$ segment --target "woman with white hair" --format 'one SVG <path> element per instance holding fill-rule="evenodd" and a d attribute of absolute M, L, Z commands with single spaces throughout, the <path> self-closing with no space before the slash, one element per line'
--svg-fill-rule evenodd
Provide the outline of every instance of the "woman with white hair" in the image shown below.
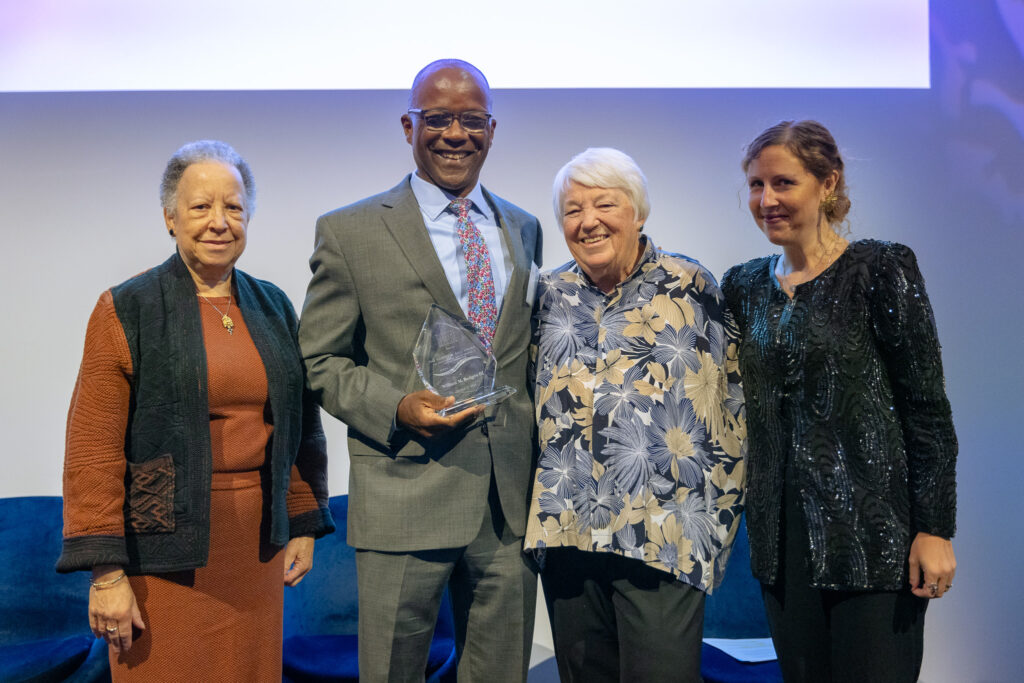
<path fill-rule="evenodd" d="M 659 250 L 642 231 L 650 210 L 645 176 L 630 156 L 611 148 L 591 148 L 572 159 L 554 178 L 554 208 L 574 260 L 540 278 L 537 318 L 535 373 L 540 455 L 534 483 L 525 547 L 542 551 L 542 579 L 552 630 L 561 681 L 699 681 L 704 598 L 721 579 L 742 508 L 744 477 L 744 420 L 733 327 L 714 277 L 696 261 Z"/>

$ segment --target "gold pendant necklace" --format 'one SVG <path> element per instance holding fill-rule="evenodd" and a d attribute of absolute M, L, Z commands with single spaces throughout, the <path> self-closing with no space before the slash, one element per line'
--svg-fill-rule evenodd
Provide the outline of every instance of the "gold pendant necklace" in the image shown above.
<path fill-rule="evenodd" d="M 228 331 L 229 335 L 233 333 L 234 323 L 227 313 L 230 309 L 232 297 L 229 294 L 229 300 L 225 311 L 222 311 L 204 295 L 200 294 L 201 297 L 217 311 L 217 313 L 221 314 L 221 322 L 224 328 Z"/>

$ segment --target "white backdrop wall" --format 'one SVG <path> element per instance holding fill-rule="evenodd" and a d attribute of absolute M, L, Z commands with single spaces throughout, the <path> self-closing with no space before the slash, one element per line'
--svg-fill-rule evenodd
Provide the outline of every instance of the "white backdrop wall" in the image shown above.
<path fill-rule="evenodd" d="M 772 251 L 747 214 L 738 162 L 745 143 L 763 128 L 783 118 L 818 118 L 831 128 L 846 154 L 853 204 L 851 234 L 909 243 L 917 253 L 934 307 L 961 450 L 957 581 L 955 591 L 929 609 L 923 681 L 1019 681 L 1015 660 L 1024 605 L 1018 589 L 1024 510 L 1018 490 L 1024 474 L 1020 432 L 1024 367 L 1015 350 L 1023 329 L 1019 274 L 1024 241 L 1024 44 L 1000 15 L 1017 1 L 980 3 L 968 14 L 949 1 L 933 3 L 932 90 L 502 90 L 495 93 L 497 132 L 482 179 L 487 186 L 538 215 L 545 227 L 545 266 L 554 267 L 569 257 L 550 210 L 550 180 L 560 165 L 587 146 L 615 146 L 633 155 L 649 177 L 653 208 L 646 230 L 658 245 L 696 257 L 720 276 L 729 265 Z M 239 92 L 0 93 L 0 223 L 4 333 L 0 339 L 0 416 L 5 439 L 0 451 L 0 496 L 59 495 L 65 417 L 88 315 L 101 291 L 166 258 L 173 246 L 162 224 L 156 187 L 166 158 L 184 141 L 207 137 L 225 139 L 248 158 L 260 192 L 241 268 L 279 284 L 301 308 L 315 219 L 319 214 L 394 185 L 413 165 L 399 122 L 407 97 L 404 91 Z M 347 457 L 343 427 L 327 416 L 332 494 L 347 491 Z"/>

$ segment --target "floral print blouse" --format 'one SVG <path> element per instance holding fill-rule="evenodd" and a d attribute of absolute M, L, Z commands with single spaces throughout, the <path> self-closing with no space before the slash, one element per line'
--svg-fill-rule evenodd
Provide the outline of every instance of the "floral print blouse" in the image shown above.
<path fill-rule="evenodd" d="M 721 579 L 742 510 L 744 493 L 745 413 L 737 359 L 737 333 L 713 276 L 696 261 L 657 250 L 644 236 L 644 254 L 631 277 L 606 295 L 572 262 L 541 277 L 535 337 L 535 394 L 540 455 L 534 481 L 525 548 L 574 547 L 585 551 L 610 552 L 642 561 L 708 593 Z"/>

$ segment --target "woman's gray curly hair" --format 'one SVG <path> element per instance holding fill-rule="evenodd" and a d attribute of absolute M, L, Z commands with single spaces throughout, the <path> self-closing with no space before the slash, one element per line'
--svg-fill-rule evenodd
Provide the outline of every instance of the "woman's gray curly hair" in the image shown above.
<path fill-rule="evenodd" d="M 174 153 L 166 165 L 160 184 L 160 199 L 162 207 L 172 216 L 176 210 L 177 191 L 182 176 L 187 168 L 193 164 L 211 161 L 216 161 L 235 168 L 241 176 L 245 191 L 246 212 L 250 217 L 254 211 L 256 191 L 254 177 L 248 164 L 229 144 L 216 140 L 198 140 L 184 145 Z"/>

